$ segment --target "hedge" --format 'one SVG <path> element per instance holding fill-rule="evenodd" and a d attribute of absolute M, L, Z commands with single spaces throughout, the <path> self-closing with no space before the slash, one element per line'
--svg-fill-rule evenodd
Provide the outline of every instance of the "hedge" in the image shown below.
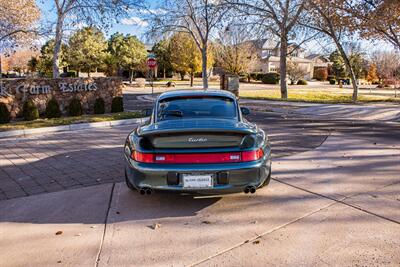
<path fill-rule="evenodd" d="M 37 107 L 33 101 L 31 100 L 27 100 L 23 105 L 23 116 L 24 120 L 29 121 L 35 120 L 39 118 L 39 112 Z"/>
<path fill-rule="evenodd" d="M 4 124 L 10 122 L 10 113 L 5 103 L 0 103 L 0 124 Z"/>

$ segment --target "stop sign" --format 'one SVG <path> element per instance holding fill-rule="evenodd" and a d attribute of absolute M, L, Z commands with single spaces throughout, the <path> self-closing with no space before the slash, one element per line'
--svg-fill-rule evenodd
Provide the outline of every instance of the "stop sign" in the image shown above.
<path fill-rule="evenodd" d="M 157 64 L 157 63 L 156 59 L 152 58 L 149 58 L 147 61 L 147 66 L 152 69 L 155 68 L 156 68 Z"/>

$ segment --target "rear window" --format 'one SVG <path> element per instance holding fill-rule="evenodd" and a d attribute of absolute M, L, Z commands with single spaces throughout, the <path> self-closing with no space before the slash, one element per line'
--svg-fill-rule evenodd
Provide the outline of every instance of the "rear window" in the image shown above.
<path fill-rule="evenodd" d="M 183 98 L 170 98 L 162 100 L 158 103 L 157 112 L 157 121 L 178 119 L 187 118 L 219 118 L 232 119 L 237 118 L 237 115 L 235 103 L 233 99 L 224 97 L 187 97 Z"/>

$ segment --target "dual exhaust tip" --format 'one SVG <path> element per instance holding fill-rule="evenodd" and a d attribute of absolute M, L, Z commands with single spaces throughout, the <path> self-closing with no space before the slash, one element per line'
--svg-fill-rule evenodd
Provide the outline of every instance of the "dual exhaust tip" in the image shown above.
<path fill-rule="evenodd" d="M 154 191 L 150 188 L 148 187 L 144 187 L 139 190 L 139 191 L 141 195 L 151 195 L 153 192 Z"/>
<path fill-rule="evenodd" d="M 249 193 L 254 194 L 256 191 L 256 187 L 254 186 L 247 186 L 246 188 L 245 186 L 244 193 L 248 194 Z"/>

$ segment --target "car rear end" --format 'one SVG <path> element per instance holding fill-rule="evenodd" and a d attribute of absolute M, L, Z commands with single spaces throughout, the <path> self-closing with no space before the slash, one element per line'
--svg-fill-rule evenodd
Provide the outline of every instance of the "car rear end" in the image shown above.
<path fill-rule="evenodd" d="M 252 193 L 269 179 L 271 167 L 270 155 L 271 151 L 268 140 L 263 131 L 242 119 L 239 108 L 234 98 L 222 101 L 229 105 L 234 105 L 227 114 L 223 114 L 220 101 L 214 101 L 219 107 L 219 114 L 207 113 L 207 110 L 212 110 L 213 104 L 208 104 L 201 108 L 202 102 L 189 97 L 183 101 L 174 101 L 170 100 L 169 107 L 173 106 L 175 112 L 178 107 L 183 113 L 192 114 L 188 116 L 176 116 L 174 112 L 173 118 L 163 120 L 156 114 L 160 114 L 160 104 L 157 103 L 152 120 L 149 124 L 138 128 L 127 138 L 125 149 L 125 155 L 127 163 L 126 173 L 128 182 L 143 194 L 152 192 L 156 190 L 168 190 L 183 193 L 213 194 L 230 193 L 243 191 Z"/>

